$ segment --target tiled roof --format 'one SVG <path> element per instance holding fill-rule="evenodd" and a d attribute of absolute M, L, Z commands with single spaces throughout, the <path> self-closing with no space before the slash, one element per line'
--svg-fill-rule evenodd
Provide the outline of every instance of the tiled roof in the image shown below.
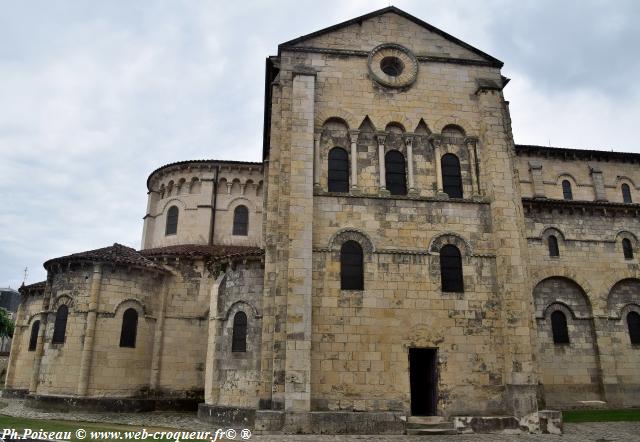
<path fill-rule="evenodd" d="M 134 249 L 114 242 L 112 246 L 102 248 L 73 254 L 57 258 L 52 259 L 44 263 L 44 267 L 48 269 L 53 264 L 60 264 L 73 261 L 81 261 L 104 262 L 161 270 L 164 270 L 164 268 L 150 260 Z"/>
<path fill-rule="evenodd" d="M 61 264 L 76 261 L 104 262 L 160 270 L 166 270 L 161 265 L 154 262 L 153 258 L 171 256 L 204 257 L 219 260 L 252 256 L 260 256 L 264 253 L 262 249 L 258 247 L 222 245 L 197 245 L 193 244 L 169 246 L 138 251 L 129 247 L 116 243 L 113 246 L 77 253 L 49 260 L 44 263 L 44 268 L 49 269 L 52 264 Z"/>
<path fill-rule="evenodd" d="M 218 165 L 228 165 L 251 166 L 257 166 L 264 167 L 264 163 L 262 162 L 235 161 L 231 160 L 222 160 L 204 159 L 199 160 L 187 160 L 170 163 L 164 165 L 156 169 L 150 173 L 147 179 L 147 187 L 150 191 L 150 185 L 151 177 L 158 172 L 166 168 L 169 168 L 175 166 L 182 166 L 199 164 L 209 164 L 213 166 Z"/>
<path fill-rule="evenodd" d="M 580 158 L 588 160 L 602 160 L 606 161 L 611 160 L 636 163 L 640 162 L 640 154 L 635 152 L 626 152 L 601 150 L 583 149 L 565 148 L 534 145 L 526 145 L 516 144 L 515 146 L 517 155 L 534 155 L 558 157 L 564 157 L 568 159 L 575 159 Z"/>
<path fill-rule="evenodd" d="M 27 285 L 23 285 L 19 288 L 19 292 L 24 295 L 25 293 L 33 291 L 44 290 L 44 289 L 46 285 L 46 281 L 41 281 L 39 282 L 34 283 Z"/>
<path fill-rule="evenodd" d="M 264 251 L 258 247 L 243 246 L 223 245 L 203 245 L 189 244 L 187 245 L 177 245 L 143 250 L 139 252 L 147 257 L 174 256 L 203 257 L 208 257 L 216 260 L 221 259 L 241 257 L 252 256 L 260 256 L 264 254 Z"/>

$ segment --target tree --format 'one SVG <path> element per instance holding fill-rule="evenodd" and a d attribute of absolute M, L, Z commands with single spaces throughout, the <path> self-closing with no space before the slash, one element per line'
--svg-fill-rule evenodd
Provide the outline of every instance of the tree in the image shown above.
<path fill-rule="evenodd" d="M 13 337 L 14 329 L 15 325 L 11 318 L 10 319 L 9 312 L 5 309 L 0 307 L 0 338 L 10 337 L 9 338 Z"/>

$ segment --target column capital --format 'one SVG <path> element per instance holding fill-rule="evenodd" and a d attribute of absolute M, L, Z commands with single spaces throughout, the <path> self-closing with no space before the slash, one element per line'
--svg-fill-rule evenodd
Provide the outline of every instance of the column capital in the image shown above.
<path fill-rule="evenodd" d="M 360 132 L 359 130 L 349 130 L 349 134 L 348 132 L 349 138 L 351 143 L 356 143 Z"/>
<path fill-rule="evenodd" d="M 442 144 L 443 139 L 442 135 L 438 134 L 431 134 L 428 139 L 434 148 L 440 148 Z"/>
<path fill-rule="evenodd" d="M 385 134 L 387 133 L 377 133 L 376 136 L 377 141 L 379 146 L 384 147 L 387 135 Z"/>
<path fill-rule="evenodd" d="M 467 136 L 464 140 L 464 144 L 468 147 L 474 147 L 477 145 L 478 141 L 478 137 L 472 136 L 468 137 Z"/>
<path fill-rule="evenodd" d="M 412 147 L 414 139 L 414 135 L 412 134 L 405 134 L 403 137 L 403 138 L 405 145 L 407 148 Z"/>
<path fill-rule="evenodd" d="M 319 131 L 314 133 L 314 141 L 316 142 L 320 142 L 322 134 L 321 131 Z"/>

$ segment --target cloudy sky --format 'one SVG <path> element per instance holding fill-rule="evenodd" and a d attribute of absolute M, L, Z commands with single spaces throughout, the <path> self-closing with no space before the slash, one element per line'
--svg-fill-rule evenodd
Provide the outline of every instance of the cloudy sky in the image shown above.
<path fill-rule="evenodd" d="M 265 57 L 276 53 L 277 44 L 389 5 L 387 1 L 368 0 L 280 1 L 27 1 L 5 2 L 0 15 L 0 266 L 0 286 L 20 286 L 25 266 L 29 268 L 28 283 L 44 279 L 43 260 L 118 242 L 138 248 L 146 202 L 146 179 L 150 171 L 170 161 L 205 158 L 260 161 L 264 63 Z M 640 75 L 640 3 L 634 0 L 600 1 L 453 1 L 399 0 L 393 4 L 505 62 L 504 74 L 513 79 L 504 93 L 511 102 L 514 136 L 518 143 L 640 152 L 636 128 L 640 120 Z"/>

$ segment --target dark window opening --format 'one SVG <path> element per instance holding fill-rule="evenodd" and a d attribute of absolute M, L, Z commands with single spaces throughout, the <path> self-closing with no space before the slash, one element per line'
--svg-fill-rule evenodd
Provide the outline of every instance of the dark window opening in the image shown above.
<path fill-rule="evenodd" d="M 28 351 L 35 351 L 36 349 L 39 331 L 40 325 L 40 321 L 36 320 L 33 324 L 32 326 L 29 344 Z"/>
<path fill-rule="evenodd" d="M 563 312 L 555 310 L 551 315 L 552 332 L 554 344 L 569 344 L 569 336 L 566 316 Z"/>
<path fill-rule="evenodd" d="M 383 72 L 388 75 L 394 77 L 398 76 L 402 73 L 404 69 L 404 65 L 402 61 L 397 57 L 391 56 L 387 56 L 382 59 L 380 63 L 380 67 Z"/>
<path fill-rule="evenodd" d="M 640 344 L 640 314 L 634 311 L 630 311 L 627 316 L 627 322 L 630 338 L 632 344 Z"/>
<path fill-rule="evenodd" d="M 625 238 L 622 241 L 623 252 L 625 260 L 626 259 L 633 259 L 634 257 L 633 247 L 631 242 L 629 239 Z"/>
<path fill-rule="evenodd" d="M 248 218 L 249 216 L 247 207 L 243 205 L 240 205 L 235 208 L 234 212 L 233 225 L 233 235 L 248 236 Z"/>
<path fill-rule="evenodd" d="M 55 319 L 53 336 L 52 341 L 53 344 L 61 344 L 65 342 L 66 332 L 66 327 L 68 315 L 68 307 L 65 305 L 61 305 L 57 310 Z"/>
<path fill-rule="evenodd" d="M 463 198 L 463 193 L 460 163 L 458 157 L 452 154 L 444 154 L 441 159 L 441 163 L 443 187 L 443 191 L 451 198 Z"/>
<path fill-rule="evenodd" d="M 247 315 L 243 312 L 237 312 L 234 316 L 233 328 L 232 341 L 232 352 L 246 352 L 247 323 Z"/>
<path fill-rule="evenodd" d="M 632 203 L 632 199 L 629 185 L 625 183 L 621 185 L 621 189 L 624 203 Z"/>
<path fill-rule="evenodd" d="M 364 290 L 363 254 L 362 247 L 355 241 L 351 240 L 346 242 L 342 245 L 340 254 L 341 272 L 341 290 Z"/>
<path fill-rule="evenodd" d="M 124 347 L 135 348 L 136 342 L 137 329 L 138 319 L 138 314 L 136 310 L 131 307 L 124 312 L 122 321 L 120 341 L 120 347 Z"/>
<path fill-rule="evenodd" d="M 328 192 L 349 192 L 349 160 L 347 151 L 336 146 L 335 148 L 331 149 L 328 156 Z"/>
<path fill-rule="evenodd" d="M 563 180 L 562 182 L 563 198 L 566 200 L 573 200 L 572 190 L 571 183 L 567 180 Z"/>
<path fill-rule="evenodd" d="M 179 212 L 178 208 L 175 206 L 171 206 L 168 210 L 167 214 L 166 223 L 166 229 L 165 234 L 168 235 L 176 234 L 177 231 Z"/>
<path fill-rule="evenodd" d="M 459 249 L 453 245 L 444 245 L 440 251 L 440 263 L 441 277 L 442 291 L 447 292 L 464 292 L 463 274 L 462 267 L 462 259 Z"/>
<path fill-rule="evenodd" d="M 558 241 L 556 237 L 557 236 L 551 235 L 548 238 L 548 242 L 549 256 L 553 257 L 557 257 L 559 256 L 559 252 Z"/>
<path fill-rule="evenodd" d="M 405 167 L 405 159 L 402 153 L 396 150 L 390 150 L 385 156 L 385 174 L 387 190 L 393 195 L 406 195 L 407 193 Z"/>

